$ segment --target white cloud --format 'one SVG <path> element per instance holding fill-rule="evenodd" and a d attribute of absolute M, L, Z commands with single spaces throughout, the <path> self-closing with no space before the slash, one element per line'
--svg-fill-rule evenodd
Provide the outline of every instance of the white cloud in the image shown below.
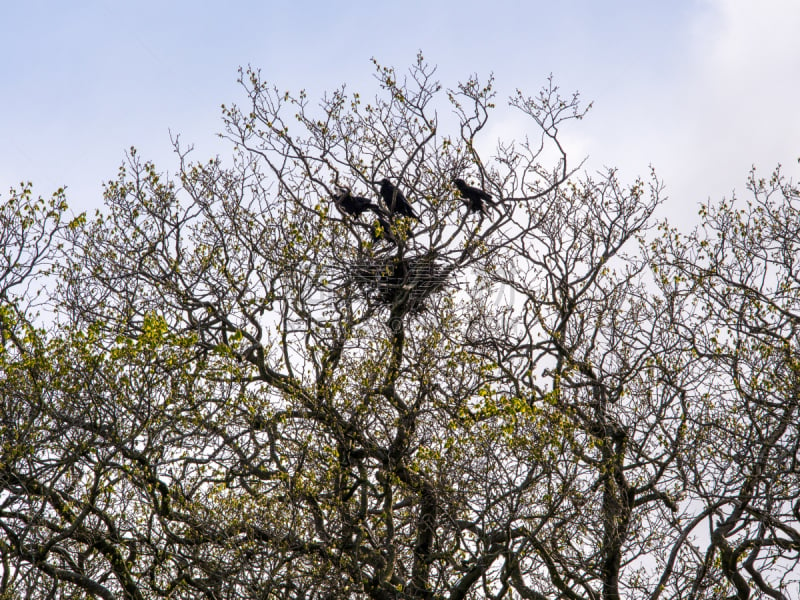
<path fill-rule="evenodd" d="M 730 196 L 734 189 L 742 197 L 748 173 L 753 164 L 766 175 L 780 162 L 786 174 L 799 179 L 800 135 L 800 44 L 796 41 L 800 26 L 800 3 L 795 0 L 754 2 L 742 0 L 704 0 L 694 5 L 680 26 L 684 30 L 669 38 L 674 47 L 647 51 L 652 62 L 661 50 L 669 56 L 657 65 L 642 61 L 596 98 L 595 107 L 577 131 L 579 148 L 588 148 L 590 170 L 607 165 L 619 167 L 623 181 L 646 175 L 650 163 L 665 182 L 668 199 L 662 213 L 676 224 L 688 227 L 696 222 L 698 203 Z M 628 47 L 629 52 L 644 51 L 644 47 Z"/>
<path fill-rule="evenodd" d="M 797 42 L 797 33 L 800 29 L 800 3 L 792 0 L 770 0 L 756 3 L 743 0 L 707 0 L 691 26 L 690 64 L 685 81 L 675 82 L 687 92 L 677 107 L 676 117 L 683 121 L 679 129 L 687 153 L 676 152 L 678 165 L 691 175 L 691 182 L 704 181 L 704 198 L 710 195 L 714 199 L 736 187 L 739 191 L 751 165 L 755 164 L 759 170 L 768 172 L 780 162 L 786 165 L 789 174 L 797 174 L 796 160 L 800 153 L 800 80 L 800 46 Z"/>
<path fill-rule="evenodd" d="M 800 4 L 794 0 L 768 0 L 761 2 L 752 2 L 748 0 L 706 0 L 706 9 L 694 24 L 694 32 L 699 50 L 707 50 L 707 61 L 705 66 L 712 69 L 717 78 L 740 82 L 743 86 L 748 83 L 740 78 L 741 73 L 794 78 L 797 72 L 786 72 L 785 68 L 800 67 L 800 48 L 797 43 L 797 35 L 800 24 Z"/>

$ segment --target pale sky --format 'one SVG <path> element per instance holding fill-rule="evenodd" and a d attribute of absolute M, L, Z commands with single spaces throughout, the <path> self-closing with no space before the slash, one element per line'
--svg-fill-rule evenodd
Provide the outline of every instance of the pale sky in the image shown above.
<path fill-rule="evenodd" d="M 796 181 L 800 177 L 800 2 L 796 0 L 658 0 L 472 1 L 341 2 L 325 1 L 111 1 L 2 0 L 0 11 L 0 199 L 23 179 L 33 181 L 35 193 L 46 195 L 66 184 L 68 202 L 76 211 L 101 207 L 101 183 L 114 177 L 130 145 L 162 170 L 175 172 L 176 161 L 171 153 L 170 132 L 195 145 L 195 159 L 225 154 L 226 148 L 214 135 L 222 129 L 219 106 L 244 100 L 236 79 L 239 65 L 259 67 L 264 77 L 282 89 L 307 89 L 312 100 L 342 83 L 371 95 L 375 91 L 370 57 L 405 71 L 420 49 L 446 87 L 475 73 L 485 78 L 493 71 L 502 100 L 518 87 L 534 95 L 550 73 L 565 92 L 576 90 L 595 105 L 587 117 L 564 133 L 574 160 L 589 155 L 588 169 L 618 166 L 624 181 L 647 175 L 650 163 L 668 186 L 665 210 L 676 225 L 691 224 L 700 202 L 729 195 L 734 188 L 743 197 L 745 179 L 753 163 L 766 175 L 780 162 Z M 499 110 L 493 131 L 508 136 L 516 132 L 518 117 Z"/>

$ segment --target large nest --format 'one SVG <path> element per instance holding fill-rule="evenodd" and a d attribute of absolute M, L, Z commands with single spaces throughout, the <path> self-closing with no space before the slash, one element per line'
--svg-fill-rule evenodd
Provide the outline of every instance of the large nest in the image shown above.
<path fill-rule="evenodd" d="M 447 270 L 433 258 L 432 254 L 405 257 L 399 256 L 377 258 L 372 262 L 356 265 L 353 271 L 356 281 L 370 299 L 390 307 L 394 311 L 404 314 L 417 313 L 424 309 L 425 300 L 444 286 L 447 276 Z"/>

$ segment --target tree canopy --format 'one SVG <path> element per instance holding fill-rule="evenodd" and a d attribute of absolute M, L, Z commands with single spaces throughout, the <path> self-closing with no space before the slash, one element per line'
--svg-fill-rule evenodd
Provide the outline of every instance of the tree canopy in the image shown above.
<path fill-rule="evenodd" d="M 405 74 L 375 63 L 376 89 L 370 99 L 343 86 L 313 103 L 304 92 L 282 92 L 253 69 L 240 72 L 245 101 L 223 108 L 224 138 L 230 141 L 231 156 L 199 162 L 176 140 L 177 173 L 170 177 L 132 148 L 116 177 L 105 185 L 104 209 L 69 219 L 63 189 L 49 199 L 35 198 L 30 185 L 10 190 L 0 209 L 0 598 L 255 599 L 372 598 L 581 600 L 795 598 L 800 586 L 800 190 L 777 170 L 767 179 L 752 172 L 745 203 L 734 198 L 701 206 L 699 228 L 687 233 L 654 218 L 664 187 L 655 173 L 625 184 L 613 169 L 591 175 L 567 152 L 560 135 L 587 112 L 577 94 L 562 94 L 551 78 L 537 95 L 515 94 L 508 104 L 527 118 L 530 128 L 495 144 L 488 129 L 495 110 L 494 82 L 473 76 L 449 90 L 436 80 L 434 69 L 420 57 Z"/>

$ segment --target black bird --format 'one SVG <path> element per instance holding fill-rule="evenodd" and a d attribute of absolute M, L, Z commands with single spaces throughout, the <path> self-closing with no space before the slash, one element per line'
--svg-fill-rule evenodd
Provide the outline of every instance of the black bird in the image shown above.
<path fill-rule="evenodd" d="M 333 197 L 335 205 L 343 212 L 358 217 L 367 210 L 376 210 L 378 207 L 366 198 L 358 196 L 353 196 L 349 188 L 344 188 L 340 187 L 340 192 Z"/>
<path fill-rule="evenodd" d="M 400 214 L 412 218 L 419 219 L 405 197 L 399 189 L 391 183 L 388 179 L 384 178 L 381 182 L 380 193 L 382 199 L 391 214 Z"/>
<path fill-rule="evenodd" d="M 484 216 L 486 213 L 484 201 L 491 206 L 494 206 L 491 195 L 481 189 L 467 185 L 465 181 L 461 178 L 457 178 L 452 181 L 467 204 L 469 212 L 479 212 Z"/>

